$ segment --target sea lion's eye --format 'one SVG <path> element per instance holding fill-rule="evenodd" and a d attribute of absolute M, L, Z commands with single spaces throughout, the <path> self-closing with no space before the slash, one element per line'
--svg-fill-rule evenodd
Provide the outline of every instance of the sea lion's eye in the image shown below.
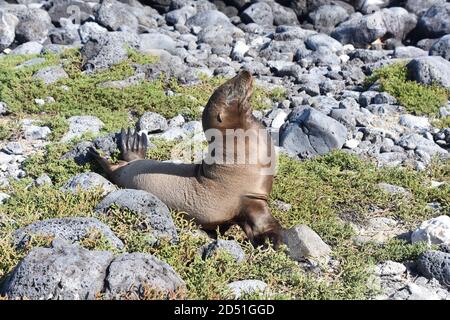
<path fill-rule="evenodd" d="M 217 116 L 217 120 L 220 124 L 222 121 L 220 113 L 218 113 Z"/>

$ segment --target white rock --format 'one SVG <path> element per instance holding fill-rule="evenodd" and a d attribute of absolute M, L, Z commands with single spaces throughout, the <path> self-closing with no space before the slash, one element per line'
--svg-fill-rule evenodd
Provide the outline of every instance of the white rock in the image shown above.
<path fill-rule="evenodd" d="M 305 225 L 298 225 L 294 227 L 283 231 L 283 241 L 287 246 L 289 250 L 289 254 L 293 260 L 301 261 L 305 258 L 327 258 L 331 252 L 331 248 L 326 244 L 314 230 Z"/>
<path fill-rule="evenodd" d="M 51 132 L 50 128 L 46 126 L 42 127 L 34 125 L 24 126 L 24 131 L 25 139 L 28 140 L 43 140 L 47 138 L 47 137 Z"/>
<path fill-rule="evenodd" d="M 240 40 L 238 41 L 237 41 L 233 49 L 232 53 L 232 57 L 237 57 L 241 58 L 244 57 L 245 54 L 250 48 L 244 41 Z"/>
<path fill-rule="evenodd" d="M 7 194 L 2 192 L 0 192 L 0 204 L 3 204 L 6 200 L 10 198 L 11 197 Z"/>
<path fill-rule="evenodd" d="M 271 127 L 275 129 L 279 129 L 285 122 L 286 119 L 288 115 L 284 110 L 280 110 L 274 118 L 271 124 Z"/>
<path fill-rule="evenodd" d="M 379 264 L 375 267 L 375 274 L 379 276 L 398 276 L 404 274 L 406 271 L 406 267 L 401 263 L 396 262 L 392 261 L 389 260 Z"/>
<path fill-rule="evenodd" d="M 359 146 L 360 141 L 356 139 L 350 139 L 345 142 L 344 147 L 350 149 L 354 149 Z"/>
<path fill-rule="evenodd" d="M 235 281 L 228 284 L 227 286 L 233 293 L 236 299 L 239 299 L 242 295 L 247 294 L 252 294 L 258 292 L 262 292 L 266 290 L 267 286 L 267 284 L 262 281 L 258 280 L 243 280 L 241 281 Z"/>
<path fill-rule="evenodd" d="M 450 217 L 446 215 L 442 215 L 435 218 L 425 221 L 412 233 L 411 238 L 412 243 L 421 241 L 425 241 L 429 244 L 446 244 L 450 243 Z"/>
<path fill-rule="evenodd" d="M 40 106 L 41 106 L 45 105 L 45 100 L 43 99 L 34 99 L 35 103 Z"/>

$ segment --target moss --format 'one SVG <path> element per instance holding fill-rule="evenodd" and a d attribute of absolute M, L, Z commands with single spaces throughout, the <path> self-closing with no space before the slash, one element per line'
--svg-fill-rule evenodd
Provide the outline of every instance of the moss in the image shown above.
<path fill-rule="evenodd" d="M 372 75 L 365 80 L 366 86 L 369 86 L 379 80 L 382 90 L 387 92 L 396 98 L 400 104 L 405 107 L 407 111 L 419 115 L 423 115 L 436 116 L 439 110 L 447 101 L 450 97 L 450 91 L 437 85 L 425 85 L 417 83 L 418 82 L 408 80 L 408 71 L 405 64 L 394 64 L 383 67 L 374 71 Z"/>

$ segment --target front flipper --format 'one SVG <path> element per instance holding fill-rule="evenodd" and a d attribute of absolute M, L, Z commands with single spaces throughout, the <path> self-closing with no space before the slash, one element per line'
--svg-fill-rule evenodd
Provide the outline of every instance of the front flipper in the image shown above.
<path fill-rule="evenodd" d="M 119 147 L 121 152 L 121 158 L 128 162 L 136 160 L 140 160 L 145 159 L 147 151 L 148 142 L 147 135 L 143 133 L 143 134 L 139 135 L 136 131 L 132 132 L 129 127 L 127 133 L 124 128 L 121 130 L 121 134 L 119 143 Z"/>

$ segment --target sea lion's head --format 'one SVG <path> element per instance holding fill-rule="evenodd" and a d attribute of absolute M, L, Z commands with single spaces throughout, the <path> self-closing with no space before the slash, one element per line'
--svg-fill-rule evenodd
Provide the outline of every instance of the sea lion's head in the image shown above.
<path fill-rule="evenodd" d="M 210 98 L 203 112 L 202 121 L 204 130 L 211 129 L 233 129 L 242 128 L 245 121 L 251 114 L 251 109 L 249 101 L 253 91 L 253 78 L 248 71 L 241 71 L 238 75 L 227 81 L 216 89 Z"/>

